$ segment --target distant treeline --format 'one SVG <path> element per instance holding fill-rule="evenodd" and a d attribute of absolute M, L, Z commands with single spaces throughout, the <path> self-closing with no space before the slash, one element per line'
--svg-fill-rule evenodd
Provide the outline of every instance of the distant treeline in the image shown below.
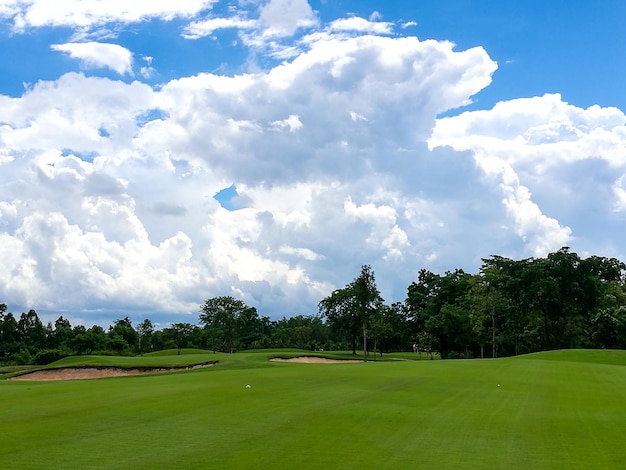
<path fill-rule="evenodd" d="M 177 323 L 156 331 L 148 318 L 134 326 L 128 317 L 114 321 L 107 330 L 99 326 L 72 325 L 62 315 L 53 323 L 43 324 L 34 309 L 17 318 L 0 303 L 0 363 L 45 364 L 69 355 L 98 354 L 134 355 L 166 349 L 197 348 L 229 352 L 244 349 L 271 348 L 297 348 L 313 350 L 363 350 L 365 354 L 413 350 L 417 352 L 437 353 L 443 358 L 498 357 L 559 348 L 626 348 L 626 265 L 618 259 L 593 256 L 583 259 L 565 247 L 544 257 L 515 260 L 499 256 L 485 258 L 478 274 L 469 274 L 459 269 L 439 275 L 422 268 L 416 281 L 408 285 L 405 302 L 386 304 L 377 289 L 374 274 L 370 266 L 365 265 L 353 281 L 320 301 L 318 313 L 308 316 L 299 315 L 275 321 L 260 315 L 255 308 L 229 296 L 210 298 L 200 306 L 198 324 Z"/>

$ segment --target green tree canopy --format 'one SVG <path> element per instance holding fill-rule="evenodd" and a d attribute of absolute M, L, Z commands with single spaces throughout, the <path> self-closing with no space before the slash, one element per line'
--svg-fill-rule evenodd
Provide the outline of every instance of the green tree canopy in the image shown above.
<path fill-rule="evenodd" d="M 218 349 L 233 353 L 238 342 L 243 338 L 247 339 L 254 336 L 254 331 L 260 329 L 261 325 L 255 308 L 247 305 L 242 301 L 229 296 L 222 296 L 209 299 L 200 307 L 199 321 L 203 324 L 206 331 L 209 345 L 214 349 Z"/>
<path fill-rule="evenodd" d="M 376 285 L 374 272 L 369 265 L 363 265 L 358 276 L 344 288 L 335 290 L 318 304 L 319 312 L 322 317 L 327 319 L 333 329 L 345 331 L 349 334 L 352 346 L 352 351 L 356 356 L 356 345 L 359 333 L 362 333 L 364 358 L 367 356 L 367 332 L 371 322 L 375 315 L 382 307 L 384 301 L 379 292 Z"/>

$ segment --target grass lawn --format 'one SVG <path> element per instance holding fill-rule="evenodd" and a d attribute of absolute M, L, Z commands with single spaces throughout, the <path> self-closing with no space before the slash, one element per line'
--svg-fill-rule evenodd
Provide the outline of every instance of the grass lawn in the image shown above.
<path fill-rule="evenodd" d="M 349 364 L 296 364 L 268 362 L 268 357 L 298 355 L 297 351 L 257 351 L 228 355 L 197 352 L 180 355 L 152 355 L 141 358 L 107 359 L 108 365 L 141 366 L 177 365 L 219 360 L 218 366 L 166 374 L 101 379 L 48 382 L 0 380 L 0 460 L 3 468 L 81 468 L 323 469 L 482 468 L 557 469 L 623 468 L 626 456 L 622 433 L 626 426 L 626 351 L 562 351 L 496 360 L 417 361 L 399 360 Z M 66 358 L 62 365 L 86 365 L 85 358 Z"/>

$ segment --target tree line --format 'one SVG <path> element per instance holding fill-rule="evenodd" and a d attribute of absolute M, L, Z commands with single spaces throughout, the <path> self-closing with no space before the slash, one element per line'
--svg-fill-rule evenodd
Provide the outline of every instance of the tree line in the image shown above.
<path fill-rule="evenodd" d="M 128 317 L 114 321 L 107 330 L 96 325 L 88 329 L 81 325 L 72 326 L 62 315 L 53 323 L 43 324 L 34 309 L 17 318 L 0 303 L 0 359 L 3 363 L 44 364 L 68 355 L 95 354 L 131 355 L 166 349 L 197 348 L 229 352 L 243 349 L 286 348 L 362 351 L 364 356 L 393 351 L 412 351 L 448 358 L 499 357 L 560 348 L 626 348 L 626 265 L 618 259 L 593 256 L 584 259 L 565 247 L 543 258 L 511 259 L 495 255 L 485 258 L 478 274 L 469 274 L 460 269 L 439 274 L 423 269 L 408 287 L 405 301 L 387 304 L 379 292 L 371 265 L 364 265 L 354 280 L 321 300 L 316 314 L 285 317 L 277 321 L 258 314 L 256 308 L 230 296 L 209 298 L 199 307 L 198 324 L 176 323 L 157 331 L 148 318 L 134 326 Z"/>

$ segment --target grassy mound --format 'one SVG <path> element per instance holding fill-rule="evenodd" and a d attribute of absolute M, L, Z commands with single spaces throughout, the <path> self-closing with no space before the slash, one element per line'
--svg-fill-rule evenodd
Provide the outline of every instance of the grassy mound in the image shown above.
<path fill-rule="evenodd" d="M 147 353 L 142 357 L 160 357 L 164 356 L 185 355 L 213 354 L 213 352 L 208 350 L 191 348 L 184 348 L 180 350 L 180 352 L 176 349 L 164 350 L 156 351 L 151 353 Z"/>
<path fill-rule="evenodd" d="M 523 359 L 547 360 L 573 362 L 582 362 L 596 364 L 621 365 L 626 365 L 626 351 L 622 350 L 595 350 L 573 349 L 567 350 L 560 350 L 541 352 L 517 357 Z"/>

